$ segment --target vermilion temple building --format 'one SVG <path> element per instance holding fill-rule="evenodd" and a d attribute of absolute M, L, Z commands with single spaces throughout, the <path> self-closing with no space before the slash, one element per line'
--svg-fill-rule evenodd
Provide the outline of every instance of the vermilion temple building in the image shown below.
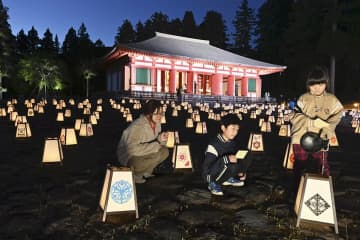
<path fill-rule="evenodd" d="M 168 93 L 176 93 L 178 88 L 184 89 L 186 93 L 202 95 L 218 95 L 256 97 L 260 97 L 262 83 L 261 76 L 278 72 L 282 72 L 287 67 L 255 60 L 238 55 L 210 45 L 209 41 L 190 38 L 160 33 L 157 32 L 154 37 L 141 42 L 117 45 L 105 58 L 105 65 L 108 91 L 138 91 Z"/>

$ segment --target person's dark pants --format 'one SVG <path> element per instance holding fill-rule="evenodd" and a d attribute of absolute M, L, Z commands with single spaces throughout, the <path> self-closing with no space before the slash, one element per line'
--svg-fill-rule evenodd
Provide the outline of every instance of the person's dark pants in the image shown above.
<path fill-rule="evenodd" d="M 226 167 L 224 164 L 224 167 L 222 171 L 215 176 L 214 176 L 216 183 L 221 184 L 227 180 L 231 177 L 236 177 L 240 174 L 239 173 L 247 174 L 246 173 L 252 161 L 252 157 L 251 152 L 248 152 L 247 156 L 243 159 L 239 159 L 237 163 L 229 163 Z"/>
<path fill-rule="evenodd" d="M 321 174 L 324 176 L 330 176 L 330 170 L 329 165 L 327 159 L 328 155 L 328 151 L 321 151 L 313 153 L 308 153 L 302 148 L 300 144 L 293 144 L 293 150 L 295 162 L 294 163 L 294 189 L 296 193 L 301 177 L 304 173 L 314 173 Z"/>

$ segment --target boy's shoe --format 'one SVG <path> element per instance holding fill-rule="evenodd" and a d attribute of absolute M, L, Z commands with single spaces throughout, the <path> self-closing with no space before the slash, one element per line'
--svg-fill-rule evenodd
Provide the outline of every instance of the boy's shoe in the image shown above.
<path fill-rule="evenodd" d="M 229 185 L 233 186 L 240 187 L 245 185 L 244 181 L 242 181 L 233 177 L 231 177 L 226 181 L 221 184 L 225 186 L 231 186 Z"/>
<path fill-rule="evenodd" d="M 216 182 L 210 182 L 208 186 L 208 188 L 212 194 L 217 195 L 223 195 L 223 193 L 220 185 L 215 183 Z"/>
<path fill-rule="evenodd" d="M 135 183 L 140 184 L 141 184 L 146 182 L 146 178 L 145 180 L 142 175 L 134 175 Z"/>

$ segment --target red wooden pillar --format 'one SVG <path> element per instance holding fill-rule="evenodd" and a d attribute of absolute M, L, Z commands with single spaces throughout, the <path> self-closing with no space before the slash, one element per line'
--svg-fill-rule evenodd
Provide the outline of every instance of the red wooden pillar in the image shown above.
<path fill-rule="evenodd" d="M 243 77 L 241 81 L 241 95 L 244 96 L 248 96 L 248 79 L 245 77 Z"/>
<path fill-rule="evenodd" d="M 214 95 L 222 95 L 223 78 L 223 75 L 221 74 L 213 74 L 211 77 L 211 94 Z"/>
<path fill-rule="evenodd" d="M 136 68 L 135 64 L 131 64 L 131 77 L 130 90 L 133 90 L 134 86 L 136 83 Z"/>
<path fill-rule="evenodd" d="M 166 74 L 165 76 L 165 71 L 161 71 L 160 76 L 161 74 L 161 92 L 165 92 L 165 78 Z"/>
<path fill-rule="evenodd" d="M 262 82 L 260 77 L 257 77 L 256 80 L 256 97 L 261 97 L 261 90 L 262 86 L 261 84 Z"/>
<path fill-rule="evenodd" d="M 194 76 L 193 72 L 187 72 L 187 93 L 193 93 L 193 80 Z"/>
<path fill-rule="evenodd" d="M 176 77 L 176 71 L 173 69 L 171 69 L 170 72 L 169 87 L 169 92 L 172 93 L 176 93 L 176 87 L 175 83 Z"/>
<path fill-rule="evenodd" d="M 156 92 L 157 90 L 157 81 L 156 74 L 156 70 L 155 68 L 151 68 L 151 78 L 152 92 Z"/>
<path fill-rule="evenodd" d="M 228 77 L 227 90 L 227 95 L 230 96 L 235 96 L 235 77 L 233 75 L 229 75 Z"/>

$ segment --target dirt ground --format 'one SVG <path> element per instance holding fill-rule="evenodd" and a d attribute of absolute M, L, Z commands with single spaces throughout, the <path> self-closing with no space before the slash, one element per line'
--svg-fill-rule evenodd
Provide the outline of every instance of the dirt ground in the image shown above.
<path fill-rule="evenodd" d="M 334 188 L 337 219 L 339 227 L 339 234 L 335 235 L 333 227 L 306 223 L 297 228 L 293 207 L 295 195 L 292 191 L 292 172 L 283 168 L 282 163 L 288 138 L 278 136 L 279 127 L 272 123 L 272 133 L 263 133 L 265 152 L 256 154 L 249 171 L 246 185 L 241 188 L 225 187 L 223 197 L 212 197 L 200 176 L 200 169 L 205 149 L 209 140 L 217 134 L 218 121 L 207 119 L 207 113 L 201 111 L 201 119 L 207 122 L 208 134 L 203 135 L 195 134 L 194 129 L 185 128 L 185 121 L 189 114 L 184 110 L 179 111 L 179 117 L 172 117 L 170 104 L 166 115 L 167 123 L 161 127 L 166 131 L 179 131 L 180 143 L 189 143 L 195 172 L 185 173 L 172 172 L 170 158 L 156 169 L 157 176 L 140 185 L 136 185 L 139 219 L 125 224 L 114 224 L 101 222 L 102 211 L 98 204 L 107 166 L 117 166 L 115 151 L 122 132 L 128 124 L 120 111 L 111 107 L 108 99 L 103 99 L 102 108 L 98 124 L 94 126 L 94 137 L 78 137 L 78 145 L 63 147 L 64 159 L 62 164 L 41 164 L 45 138 L 59 136 L 61 127 L 73 127 L 76 118 L 86 117 L 76 105 L 65 107 L 72 110 L 72 116 L 63 122 L 56 122 L 56 107 L 49 101 L 45 108 L 45 113 L 26 118 L 31 126 L 32 138 L 15 139 L 16 128 L 8 115 L 0 118 L 0 235 L 0 239 L 360 239 L 360 178 L 359 174 L 360 164 L 360 134 L 355 134 L 351 124 L 351 117 L 347 115 L 342 120 L 337 129 L 337 135 L 340 146 L 331 150 L 329 159 Z M 248 114 L 244 114 L 237 139 L 239 146 L 245 150 L 250 132 L 260 132 L 257 119 L 250 119 Z M 26 115 L 26 107 L 20 99 L 15 107 L 20 115 Z M 96 109 L 96 99 L 92 99 L 92 112 Z M 131 110 L 135 119 L 139 114 L 140 110 Z M 5 107 L 7 101 L 1 101 L 0 108 Z M 121 99 L 113 99 L 119 104 Z"/>

